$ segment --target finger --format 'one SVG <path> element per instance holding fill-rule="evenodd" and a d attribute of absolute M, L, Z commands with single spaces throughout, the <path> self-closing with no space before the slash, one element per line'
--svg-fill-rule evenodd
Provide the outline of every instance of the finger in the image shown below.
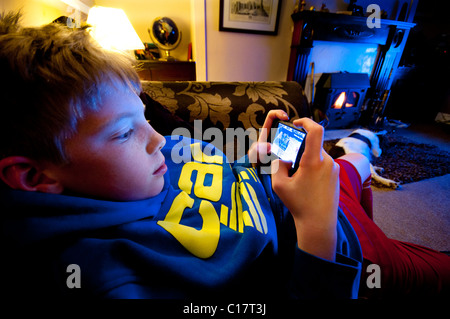
<path fill-rule="evenodd" d="M 258 140 L 258 141 L 263 142 L 267 142 L 268 138 L 269 135 L 268 135 L 271 128 L 274 120 L 278 118 L 278 119 L 287 121 L 289 118 L 286 112 L 282 110 L 272 110 L 270 111 L 269 111 L 266 117 L 265 121 L 261 130 L 261 134 Z"/>
<path fill-rule="evenodd" d="M 265 143 L 258 143 L 257 147 L 258 161 L 260 163 L 267 164 L 270 160 L 270 156 L 267 156 L 270 154 L 271 150 L 271 144 L 267 142 Z"/>
<path fill-rule="evenodd" d="M 268 128 L 270 128 L 272 125 L 273 120 L 277 118 L 283 120 L 287 120 L 289 119 L 287 114 L 285 111 L 281 110 L 271 110 L 267 115 L 266 119 L 264 123 L 263 127 Z"/>
<path fill-rule="evenodd" d="M 304 157 L 309 160 L 316 159 L 322 159 L 322 152 L 324 131 L 323 127 L 309 118 L 302 118 L 294 121 L 294 125 L 303 127 L 307 132 L 305 148 L 302 158 L 302 161 Z"/>
<path fill-rule="evenodd" d="M 272 161 L 271 166 L 272 179 L 276 181 L 278 183 L 285 183 L 285 179 L 289 177 L 289 171 L 292 166 L 292 163 L 290 162 L 283 161 L 279 159 L 275 159 L 277 160 Z"/>
<path fill-rule="evenodd" d="M 267 142 L 263 143 L 261 142 L 257 142 L 253 145 L 252 145 L 251 149 L 249 152 L 249 159 L 251 163 L 261 163 L 265 164 L 269 162 L 271 157 L 267 155 L 271 152 L 271 144 Z"/>

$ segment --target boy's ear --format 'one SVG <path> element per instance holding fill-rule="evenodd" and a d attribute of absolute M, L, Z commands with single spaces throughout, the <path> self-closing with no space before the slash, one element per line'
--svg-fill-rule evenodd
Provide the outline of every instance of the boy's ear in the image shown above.
<path fill-rule="evenodd" d="M 18 156 L 9 156 L 11 157 L 4 158 L 0 160 L 0 179 L 6 184 L 13 189 L 29 191 L 35 191 L 58 194 L 62 193 L 63 187 L 59 182 L 51 178 L 45 174 L 36 161 L 33 160 L 26 157 Z"/>

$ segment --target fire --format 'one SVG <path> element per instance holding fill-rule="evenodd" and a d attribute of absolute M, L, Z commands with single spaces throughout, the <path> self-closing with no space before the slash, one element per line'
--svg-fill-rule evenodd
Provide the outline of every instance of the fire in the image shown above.
<path fill-rule="evenodd" d="M 346 99 L 346 92 L 342 92 L 339 96 L 336 101 L 333 105 L 332 108 L 337 109 L 341 109 Z"/>
<path fill-rule="evenodd" d="M 341 92 L 340 94 L 333 105 L 332 106 L 333 109 L 341 109 L 345 102 L 345 108 L 352 107 L 355 105 L 351 103 L 348 103 L 346 92 L 344 91 L 345 92 Z"/>

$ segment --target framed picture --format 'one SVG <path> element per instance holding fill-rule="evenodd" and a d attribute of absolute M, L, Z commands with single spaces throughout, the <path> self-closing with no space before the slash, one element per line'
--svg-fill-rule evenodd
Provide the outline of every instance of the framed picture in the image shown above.
<path fill-rule="evenodd" d="M 278 31 L 278 26 L 281 4 L 281 0 L 220 0 L 220 12 L 219 31 L 225 31 L 251 33 L 259 34 L 276 35 Z"/>

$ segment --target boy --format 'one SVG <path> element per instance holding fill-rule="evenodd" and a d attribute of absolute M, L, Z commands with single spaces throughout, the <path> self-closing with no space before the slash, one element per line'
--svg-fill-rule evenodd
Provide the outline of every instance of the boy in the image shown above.
<path fill-rule="evenodd" d="M 258 175 L 250 163 L 228 165 L 223 154 L 207 152 L 208 145 L 181 137 L 164 139 L 147 122 L 139 95 L 140 89 L 139 79 L 127 60 L 116 54 L 100 50 L 83 31 L 72 31 L 57 25 L 23 29 L 17 26 L 18 15 L 6 15 L 0 27 L 0 61 L 3 75 L 8 81 L 3 88 L 0 158 L 1 200 L 3 225 L 2 234 L 6 259 L 3 265 L 9 294 L 40 296 L 78 295 L 84 297 L 123 298 L 168 298 L 241 296 L 264 297 L 307 297 L 330 296 L 342 298 L 357 298 L 363 256 L 355 232 L 339 207 L 339 174 L 344 177 L 354 174 L 353 183 L 360 185 L 369 177 L 367 160 L 357 155 L 349 155 L 337 162 L 350 173 L 345 172 L 322 150 L 323 128 L 307 118 L 294 122 L 308 131 L 306 147 L 298 172 L 288 177 L 289 163 L 277 162 L 279 168 L 271 177 Z M 251 161 L 267 155 L 269 146 L 264 133 L 250 150 L 248 157 Z M 287 119 L 283 111 L 271 111 L 263 126 L 269 128 L 274 118 Z M 75 265 L 80 277 L 71 277 L 67 271 Z M 359 201 L 350 189 L 348 203 Z M 440 279 L 431 283 L 433 289 L 444 281 Z M 176 155 L 190 159 L 179 163 Z"/>

